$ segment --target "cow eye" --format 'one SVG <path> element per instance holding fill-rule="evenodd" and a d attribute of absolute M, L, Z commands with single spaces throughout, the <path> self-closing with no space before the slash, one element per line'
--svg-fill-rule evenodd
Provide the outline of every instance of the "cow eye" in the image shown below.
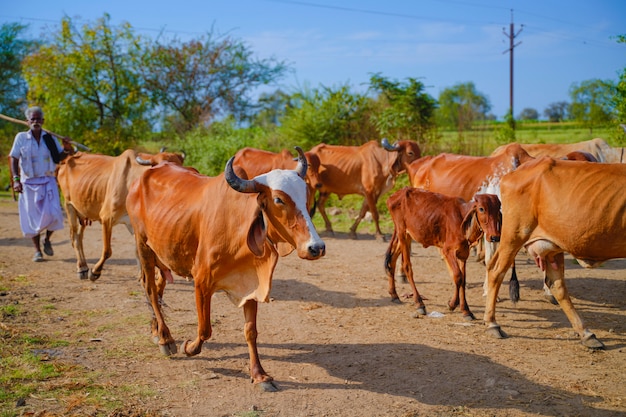
<path fill-rule="evenodd" d="M 479 212 L 484 213 L 485 211 L 483 207 L 481 207 L 477 210 L 479 210 Z"/>
<path fill-rule="evenodd" d="M 278 205 L 283 205 L 285 204 L 281 198 L 277 197 L 274 198 L 274 203 Z"/>

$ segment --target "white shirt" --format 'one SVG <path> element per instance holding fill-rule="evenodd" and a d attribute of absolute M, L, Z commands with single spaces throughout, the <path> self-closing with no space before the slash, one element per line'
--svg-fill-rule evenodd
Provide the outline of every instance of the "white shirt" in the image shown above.
<path fill-rule="evenodd" d="M 31 178 L 50 176 L 54 177 L 55 173 L 56 165 L 52 159 L 50 152 L 45 143 L 43 135 L 48 133 L 43 130 L 39 145 L 30 130 L 26 132 L 21 132 L 16 135 L 12 148 L 9 155 L 14 158 L 19 159 L 20 173 L 21 181 L 23 182 Z M 53 140 L 61 154 L 63 149 L 58 140 Z"/>

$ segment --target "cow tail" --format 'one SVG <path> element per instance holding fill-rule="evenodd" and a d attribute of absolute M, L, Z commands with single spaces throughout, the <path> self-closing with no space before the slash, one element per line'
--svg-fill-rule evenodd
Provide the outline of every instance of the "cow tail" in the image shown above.
<path fill-rule="evenodd" d="M 517 303 L 519 301 L 520 297 L 520 287 L 516 272 L 515 266 L 515 262 L 514 261 L 512 268 L 512 274 L 509 283 L 509 293 L 510 299 L 513 303 Z"/>
<path fill-rule="evenodd" d="M 385 258 L 384 263 L 385 270 L 388 274 L 392 274 L 392 261 L 393 255 L 396 249 L 396 246 L 398 241 L 397 232 L 394 230 L 387 250 L 385 254 Z"/>

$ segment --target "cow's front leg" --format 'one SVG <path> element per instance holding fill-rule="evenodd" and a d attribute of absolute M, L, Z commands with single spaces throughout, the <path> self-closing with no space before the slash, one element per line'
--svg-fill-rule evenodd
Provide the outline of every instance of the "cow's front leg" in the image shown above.
<path fill-rule="evenodd" d="M 257 346 L 257 329 L 256 324 L 258 303 L 254 300 L 247 300 L 243 307 L 245 320 L 244 329 L 244 334 L 248 346 L 250 365 L 250 375 L 253 383 L 258 384 L 262 391 L 276 392 L 277 388 L 273 381 L 273 378 L 268 375 L 263 368 L 260 362 Z"/>
<path fill-rule="evenodd" d="M 194 281 L 195 287 L 195 296 L 198 320 L 197 337 L 193 342 L 187 340 L 182 344 L 181 349 L 187 356 L 193 356 L 198 354 L 201 352 L 204 341 L 209 340 L 212 334 L 212 328 L 210 320 L 211 308 L 211 301 L 213 293 L 204 287 L 200 278 Z M 202 276 L 202 274 L 198 274 L 198 276 Z"/>

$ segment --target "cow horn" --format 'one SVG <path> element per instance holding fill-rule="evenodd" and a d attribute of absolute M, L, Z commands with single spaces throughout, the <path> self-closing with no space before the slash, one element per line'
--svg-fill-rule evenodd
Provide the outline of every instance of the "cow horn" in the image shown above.
<path fill-rule="evenodd" d="M 388 151 L 397 151 L 399 150 L 399 146 L 396 144 L 392 145 L 388 142 L 387 138 L 383 138 L 381 141 L 381 144 L 384 149 Z"/>
<path fill-rule="evenodd" d="M 136 156 L 136 160 L 138 164 L 145 166 L 150 166 L 152 165 L 152 161 L 144 159 L 139 156 Z"/>
<path fill-rule="evenodd" d="M 298 158 L 298 164 L 296 168 L 296 172 L 297 171 L 299 176 L 304 179 L 306 177 L 306 173 L 308 168 L 308 163 L 304 154 L 304 151 L 299 146 L 295 146 L 295 148 L 299 155 Z"/>
<path fill-rule="evenodd" d="M 159 153 L 165 152 L 166 148 L 166 146 L 164 146 L 160 148 Z"/>
<path fill-rule="evenodd" d="M 234 156 L 228 160 L 226 165 L 224 173 L 225 175 L 225 179 L 230 186 L 235 190 L 242 193 L 252 193 L 257 192 L 256 185 L 255 181 L 251 180 L 242 179 L 236 175 L 232 166 L 234 158 Z"/>

